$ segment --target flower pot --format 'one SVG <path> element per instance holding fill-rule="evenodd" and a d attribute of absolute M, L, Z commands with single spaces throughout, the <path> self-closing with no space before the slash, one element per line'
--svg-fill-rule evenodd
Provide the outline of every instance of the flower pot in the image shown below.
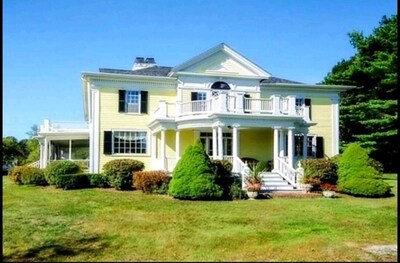
<path fill-rule="evenodd" d="M 258 191 L 247 191 L 247 194 L 250 199 L 255 199 L 258 195 Z"/>
<path fill-rule="evenodd" d="M 301 187 L 304 193 L 309 193 L 311 190 L 313 186 L 311 185 L 313 184 L 302 184 L 302 185 Z"/>
<path fill-rule="evenodd" d="M 333 198 L 337 195 L 335 195 L 335 191 L 328 190 L 324 190 L 322 193 L 324 197 L 329 198 Z"/>

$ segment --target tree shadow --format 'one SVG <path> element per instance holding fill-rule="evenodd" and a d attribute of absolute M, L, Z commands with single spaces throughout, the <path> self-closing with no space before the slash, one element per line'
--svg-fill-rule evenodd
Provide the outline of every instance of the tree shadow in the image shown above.
<path fill-rule="evenodd" d="M 45 262 L 55 262 L 63 257 L 68 258 L 66 257 L 76 256 L 80 254 L 92 254 L 103 249 L 109 245 L 104 242 L 103 243 L 99 237 L 91 237 L 87 238 L 78 239 L 70 240 L 64 240 L 56 241 L 52 244 L 44 244 L 28 249 L 25 251 L 18 251 L 14 253 L 10 254 L 6 256 L 3 253 L 3 262 L 38 262 L 36 261 Z"/>

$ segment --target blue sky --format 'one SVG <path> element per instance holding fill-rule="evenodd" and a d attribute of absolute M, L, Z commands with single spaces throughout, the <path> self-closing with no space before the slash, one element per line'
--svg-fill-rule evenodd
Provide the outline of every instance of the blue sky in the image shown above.
<path fill-rule="evenodd" d="M 3 137 L 14 136 L 19 140 L 27 138 L 33 124 L 41 125 L 45 118 L 56 121 L 83 121 L 83 104 L 80 74 L 84 72 L 97 72 L 99 68 L 131 69 L 135 56 L 154 57 L 159 66 L 175 66 L 223 42 L 269 72 L 274 76 L 312 84 L 322 81 L 336 63 L 353 55 L 355 51 L 350 44 L 347 33 L 356 30 L 369 35 L 384 15 L 389 16 L 397 13 L 396 0 L 116 0 L 3 0 Z"/>

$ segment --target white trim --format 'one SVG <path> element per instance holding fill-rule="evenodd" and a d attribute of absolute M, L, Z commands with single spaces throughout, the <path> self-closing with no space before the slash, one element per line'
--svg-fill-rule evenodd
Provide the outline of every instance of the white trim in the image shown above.
<path fill-rule="evenodd" d="M 99 164 L 100 154 L 100 136 L 99 131 L 100 109 L 100 95 L 99 91 L 92 86 L 91 91 L 91 95 L 92 99 L 91 108 L 90 112 L 92 116 L 89 117 L 90 122 L 89 123 L 89 158 L 90 162 L 89 167 L 89 171 L 92 173 L 98 173 L 100 170 Z"/>
<path fill-rule="evenodd" d="M 111 155 L 114 156 L 133 156 L 146 157 L 150 156 L 150 139 L 151 141 L 150 135 L 151 131 L 147 129 L 136 129 L 122 128 L 119 128 L 115 129 L 111 129 L 112 135 L 112 151 Z M 115 153 L 114 146 L 114 132 L 145 132 L 146 134 L 146 153 Z M 161 132 L 163 130 L 162 128 Z"/>
<path fill-rule="evenodd" d="M 332 115 L 332 156 L 339 154 L 339 97 L 337 96 L 331 98 L 332 104 L 332 109 L 331 107 Z"/>

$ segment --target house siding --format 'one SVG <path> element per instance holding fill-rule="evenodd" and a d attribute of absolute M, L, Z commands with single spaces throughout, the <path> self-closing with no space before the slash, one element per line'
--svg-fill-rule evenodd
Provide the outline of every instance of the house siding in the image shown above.
<path fill-rule="evenodd" d="M 159 101 L 164 100 L 170 103 L 175 103 L 176 91 L 171 89 L 163 89 L 161 88 L 157 89 L 152 85 L 137 84 L 137 89 L 148 91 L 148 114 L 140 114 L 118 113 L 118 90 L 120 89 L 106 87 L 100 88 L 100 118 L 99 122 L 100 148 L 100 153 L 99 170 L 101 170 L 104 164 L 109 161 L 115 159 L 124 158 L 135 159 L 141 161 L 145 164 L 146 169 L 151 169 L 151 140 L 150 129 L 146 126 L 149 122 L 151 114 L 159 107 Z M 104 155 L 102 150 L 104 147 L 104 131 L 110 131 L 112 130 L 138 130 L 147 131 L 148 135 L 147 146 L 147 154 L 143 155 Z"/>
<path fill-rule="evenodd" d="M 331 156 L 332 152 L 332 128 L 333 130 L 332 123 L 332 103 L 329 98 L 325 98 L 311 97 L 312 108 L 311 111 L 312 121 L 318 124 L 309 128 L 309 133 L 314 134 L 318 136 L 322 136 L 324 139 L 324 154 L 330 156 Z"/>
<path fill-rule="evenodd" d="M 240 142 L 239 157 L 243 158 L 248 157 L 254 158 L 260 161 L 268 161 L 273 159 L 273 129 L 266 129 L 264 130 L 257 130 L 253 131 L 249 130 L 244 130 L 240 131 Z"/>

